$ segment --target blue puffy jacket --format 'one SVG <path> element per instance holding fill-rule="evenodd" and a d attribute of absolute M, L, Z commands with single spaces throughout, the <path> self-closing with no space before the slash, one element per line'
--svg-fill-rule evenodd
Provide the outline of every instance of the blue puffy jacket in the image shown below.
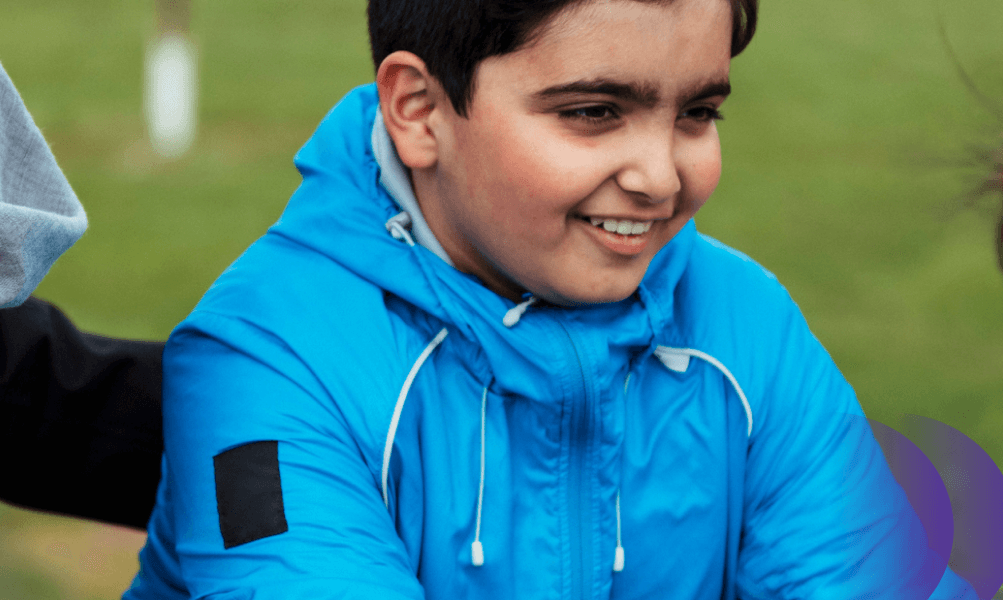
<path fill-rule="evenodd" d="M 620 303 L 570 309 L 538 304 L 514 305 L 425 250 L 387 232 L 399 210 L 380 184 L 369 136 L 377 109 L 376 89 L 368 85 L 351 93 L 331 112 L 295 159 L 304 180 L 280 220 L 221 276 L 168 342 L 164 360 L 164 476 L 137 578 L 125 599 L 211 598 L 220 600 L 669 598 L 676 599 L 911 599 L 933 597 L 975 599 L 974 594 L 927 545 L 924 530 L 892 477 L 851 390 L 778 281 L 750 259 L 687 226 L 656 256 L 636 294 Z"/>

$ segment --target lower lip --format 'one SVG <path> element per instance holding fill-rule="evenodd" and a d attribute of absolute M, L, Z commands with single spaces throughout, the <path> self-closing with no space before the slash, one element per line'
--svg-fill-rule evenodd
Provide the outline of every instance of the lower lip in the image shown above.
<path fill-rule="evenodd" d="M 599 243 L 607 248 L 614 253 L 625 256 L 634 256 L 642 253 L 645 249 L 649 241 L 651 230 L 647 232 L 637 235 L 622 235 L 610 232 L 601 227 L 594 226 L 589 223 L 582 221 L 583 226 L 590 230 L 591 234 Z"/>

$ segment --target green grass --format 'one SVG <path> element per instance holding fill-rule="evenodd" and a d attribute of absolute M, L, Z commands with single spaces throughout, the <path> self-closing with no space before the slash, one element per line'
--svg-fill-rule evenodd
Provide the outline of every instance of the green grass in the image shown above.
<path fill-rule="evenodd" d="M 750 48 L 732 64 L 734 95 L 726 104 L 722 135 L 726 171 L 718 191 L 697 218 L 701 229 L 752 255 L 783 281 L 857 392 L 867 413 L 894 426 L 898 413 L 914 413 L 939 419 L 970 435 L 1003 466 L 1003 282 L 995 262 L 992 227 L 1002 198 L 985 198 L 981 210 L 961 210 L 958 198 L 977 183 L 979 169 L 965 165 L 972 145 L 1000 144 L 1003 127 L 965 91 L 938 36 L 936 15 L 939 9 L 958 55 L 985 92 L 1003 103 L 1003 9 L 997 0 L 963 0 L 959 3 L 894 0 L 768 0 L 762 8 L 760 29 Z M 329 108 L 351 87 L 371 80 L 362 1 L 307 0 L 297 3 L 219 0 L 194 5 L 192 30 L 200 52 L 200 134 L 193 152 L 174 164 L 155 160 L 144 138 L 141 97 L 143 50 L 153 30 L 153 2 L 38 0 L 0 7 L 0 60 L 16 83 L 90 215 L 89 233 L 58 262 L 37 292 L 65 309 L 81 327 L 111 335 L 163 339 L 187 313 L 216 276 L 276 219 L 299 180 L 291 158 Z M 23 563 L 3 563 L 0 586 L 33 598 L 72 597 L 65 582 Z M 27 533 L 38 527 L 23 512 L 0 511 L 0 526 Z"/>
<path fill-rule="evenodd" d="M 850 380 L 869 414 L 894 425 L 897 413 L 910 412 L 937 418 L 970 435 L 1003 465 L 1003 282 L 995 265 L 992 227 L 1002 197 L 987 198 L 983 211 L 961 211 L 958 197 L 976 184 L 979 171 L 962 166 L 972 144 L 999 143 L 1003 128 L 966 93 L 937 34 L 936 5 L 930 3 L 800 2 L 765 2 L 761 29 L 748 54 L 732 63 L 736 90 L 722 132 L 727 170 L 717 194 L 697 220 L 703 229 L 744 250 L 773 270 L 791 291 L 820 337 Z M 1003 14 L 998 2 L 969 2 L 944 18 L 949 37 L 974 78 L 1003 105 L 1003 49 L 995 44 Z"/>

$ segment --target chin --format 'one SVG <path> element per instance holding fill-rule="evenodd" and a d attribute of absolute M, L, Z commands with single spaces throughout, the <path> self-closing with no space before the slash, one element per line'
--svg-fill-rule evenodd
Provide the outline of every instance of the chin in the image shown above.
<path fill-rule="evenodd" d="M 570 307 L 612 303 L 621 301 L 629 297 L 638 289 L 639 281 L 632 286 L 619 286 L 600 290 L 594 289 L 556 289 L 534 295 L 554 305 Z"/>

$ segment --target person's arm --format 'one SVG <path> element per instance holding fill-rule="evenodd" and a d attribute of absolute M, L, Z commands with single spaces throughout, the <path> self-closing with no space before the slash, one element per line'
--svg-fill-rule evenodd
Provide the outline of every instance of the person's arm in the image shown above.
<path fill-rule="evenodd" d="M 360 400 L 331 397 L 315 369 L 307 366 L 282 340 L 243 321 L 196 311 L 199 325 L 212 330 L 212 336 L 184 324 L 172 335 L 165 352 L 164 416 L 167 496 L 176 538 L 173 542 L 188 593 L 196 598 L 272 600 L 378 598 L 390 600 L 419 599 L 424 595 L 416 576 L 416 557 L 408 553 L 383 502 L 379 486 L 382 448 L 375 450 L 358 423 L 349 423 L 339 404 Z"/>
<path fill-rule="evenodd" d="M 767 393 L 753 408 L 756 419 L 748 453 L 744 527 L 737 574 L 740 598 L 801 599 L 945 599 L 977 600 L 974 590 L 947 568 L 947 559 L 929 549 L 925 531 L 892 474 L 849 385 L 792 305 L 779 363 Z"/>
<path fill-rule="evenodd" d="M 30 298 L 21 306 L 0 310 L 0 452 L 5 458 L 0 465 L 0 499 L 16 505 L 145 529 L 154 503 L 162 453 L 161 412 L 161 360 L 164 343 L 114 339 L 81 332 L 56 308 L 37 298 Z"/>

